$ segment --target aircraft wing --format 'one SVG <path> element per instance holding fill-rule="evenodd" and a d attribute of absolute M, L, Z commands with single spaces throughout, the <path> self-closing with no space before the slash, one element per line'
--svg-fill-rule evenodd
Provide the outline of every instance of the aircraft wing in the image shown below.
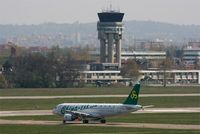
<path fill-rule="evenodd" d="M 82 112 L 74 111 L 66 110 L 65 113 L 72 114 L 77 116 L 83 119 L 84 118 L 89 118 L 100 119 L 101 117 L 97 115 L 90 114 Z"/>

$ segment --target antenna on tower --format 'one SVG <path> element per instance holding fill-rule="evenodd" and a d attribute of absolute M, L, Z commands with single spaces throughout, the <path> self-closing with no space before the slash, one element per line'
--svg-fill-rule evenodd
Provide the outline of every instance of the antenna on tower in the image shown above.
<path fill-rule="evenodd" d="M 110 11 L 114 10 L 112 8 L 112 3 L 110 3 Z"/>
<path fill-rule="evenodd" d="M 116 2 L 116 0 L 106 0 L 104 4 L 105 4 L 103 8 L 102 7 L 102 12 L 120 12 L 119 4 L 120 6 L 119 2 Z"/>

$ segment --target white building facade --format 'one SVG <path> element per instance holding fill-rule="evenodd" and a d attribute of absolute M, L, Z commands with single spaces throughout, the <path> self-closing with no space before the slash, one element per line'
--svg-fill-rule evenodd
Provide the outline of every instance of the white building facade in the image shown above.
<path fill-rule="evenodd" d="M 124 60 L 133 59 L 142 59 L 153 60 L 157 60 L 166 59 L 166 52 L 162 51 L 135 51 L 131 52 L 122 52 L 122 56 L 121 54 L 122 58 L 120 59 Z"/>
<path fill-rule="evenodd" d="M 165 70 L 167 71 L 159 70 L 140 70 L 140 79 L 145 78 L 143 77 L 148 77 L 149 79 L 144 82 L 147 84 L 163 84 L 165 80 L 167 82 L 165 83 L 171 85 L 169 84 L 184 85 L 189 85 L 187 84 L 195 85 L 200 84 L 200 70 Z M 122 82 L 127 82 L 131 80 L 130 78 L 123 78 L 120 73 L 120 71 L 82 71 L 80 79 L 85 83 L 94 83 L 98 81 L 115 83 Z"/>
<path fill-rule="evenodd" d="M 161 70 L 140 70 L 141 77 L 145 78 L 144 77 L 146 76 L 149 77 L 149 81 L 148 79 L 147 83 L 152 84 L 163 84 L 163 83 L 165 80 L 167 84 L 200 84 L 200 70 L 165 70 L 167 71 Z"/>
<path fill-rule="evenodd" d="M 186 48 L 185 50 L 184 48 L 183 55 L 183 61 L 186 67 L 186 68 L 190 69 L 194 69 L 195 67 L 200 66 L 200 48 Z"/>
<path fill-rule="evenodd" d="M 120 71 L 83 71 L 81 75 L 81 80 L 85 82 L 83 83 L 93 83 L 98 81 L 102 81 L 107 82 L 116 83 L 124 80 L 124 78 L 120 75 Z"/>

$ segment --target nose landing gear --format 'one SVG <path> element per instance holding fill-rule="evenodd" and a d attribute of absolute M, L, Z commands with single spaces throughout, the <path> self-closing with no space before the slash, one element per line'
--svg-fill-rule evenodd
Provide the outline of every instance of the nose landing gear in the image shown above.
<path fill-rule="evenodd" d="M 90 122 L 87 120 L 83 120 L 83 124 L 88 124 Z"/>

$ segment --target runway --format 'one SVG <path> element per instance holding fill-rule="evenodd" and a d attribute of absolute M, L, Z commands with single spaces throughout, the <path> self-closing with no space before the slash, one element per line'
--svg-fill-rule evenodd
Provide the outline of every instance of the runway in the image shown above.
<path fill-rule="evenodd" d="M 83 124 L 79 122 L 75 122 L 77 123 L 69 123 L 64 125 L 68 126 L 86 126 L 84 127 L 90 126 L 107 127 L 121 127 L 138 128 L 149 128 L 166 129 L 185 129 L 200 130 L 200 125 L 188 125 L 170 124 L 162 124 L 144 123 L 115 123 L 109 122 L 105 124 L 91 123 L 93 124 Z M 0 124 L 10 124 L 33 125 L 63 125 L 60 121 L 42 121 L 24 120 L 1 120 L 0 118 Z"/>
<path fill-rule="evenodd" d="M 83 124 L 79 122 L 75 121 L 77 122 L 67 123 L 66 126 L 89 126 L 108 127 L 120 127 L 139 128 L 148 128 L 167 129 L 182 129 L 200 130 L 200 125 L 194 125 L 166 124 L 162 124 L 142 123 L 116 123 L 109 122 L 105 124 L 92 123 L 90 124 Z M 198 113 L 196 112 L 200 113 L 200 107 L 192 108 L 187 108 L 189 107 L 185 108 L 146 108 L 146 109 L 135 112 L 133 112 L 133 114 L 148 113 L 193 113 L 191 112 Z M 7 116 L 27 116 L 46 115 L 53 115 L 52 112 L 52 110 L 21 110 L 19 111 L 0 111 L 0 117 Z M 6 120 L 0 119 L 0 124 L 11 124 L 30 125 L 64 125 L 60 122 L 62 121 L 46 121 L 22 120 Z"/>
<path fill-rule="evenodd" d="M 126 97 L 129 95 L 125 94 L 127 95 L 77 95 L 61 96 L 2 96 L 1 95 L 0 100 L 7 99 L 54 99 L 69 98 L 103 98 L 114 97 L 112 98 L 121 97 Z M 200 94 L 196 93 L 197 94 L 141 94 L 140 97 L 164 97 L 179 96 L 200 96 Z"/>
<path fill-rule="evenodd" d="M 0 117 L 9 116 L 28 116 L 43 115 L 53 115 L 52 110 L 21 110 L 17 111 L 0 111 Z"/>
<path fill-rule="evenodd" d="M 140 114 L 138 113 L 200 113 L 200 107 L 190 107 L 192 108 L 187 107 L 185 108 L 146 108 L 146 109 L 135 112 L 133 112 L 134 114 L 136 113 Z"/>
<path fill-rule="evenodd" d="M 140 110 L 136 112 L 133 112 L 133 114 L 148 113 L 200 113 L 200 107 L 190 107 L 192 108 L 186 107 L 188 108 L 147 108 L 143 110 Z M 18 111 L 0 111 L 0 117 L 7 116 L 26 116 L 43 115 L 53 115 L 52 110 L 22 110 Z"/>

